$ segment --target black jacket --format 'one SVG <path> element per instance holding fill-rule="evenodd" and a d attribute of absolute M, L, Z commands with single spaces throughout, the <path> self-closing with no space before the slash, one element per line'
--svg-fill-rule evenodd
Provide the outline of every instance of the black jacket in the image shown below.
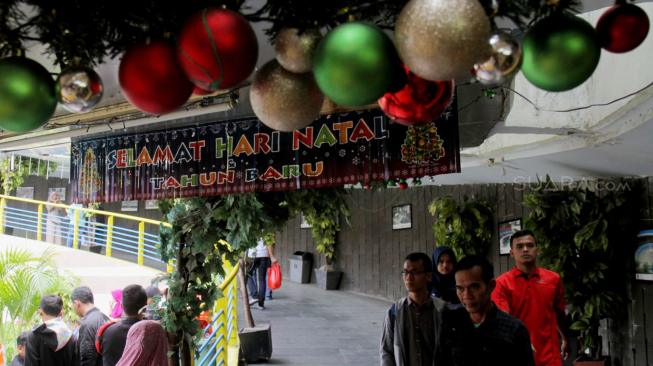
<path fill-rule="evenodd" d="M 72 337 L 72 333 L 60 320 L 55 324 L 42 324 L 30 332 L 26 345 L 25 366 L 67 366 L 76 365 L 76 344 Z"/>
<path fill-rule="evenodd" d="M 115 366 L 122 356 L 126 343 L 127 334 L 132 325 L 139 321 L 141 319 L 133 318 L 125 318 L 118 322 L 107 327 L 100 340 L 103 364 L 105 366 Z"/>
<path fill-rule="evenodd" d="M 522 322 L 493 306 L 492 310 L 487 314 L 484 322 L 477 329 L 473 324 L 466 309 L 462 308 L 443 312 L 443 326 L 441 338 L 442 360 L 442 365 L 463 366 L 533 366 L 534 362 L 529 334 Z"/>
<path fill-rule="evenodd" d="M 103 364 L 101 355 L 98 354 L 95 348 L 95 340 L 97 332 L 101 325 L 108 321 L 110 319 L 97 308 L 90 309 L 81 320 L 80 324 L 78 342 L 79 366 L 102 366 Z"/>

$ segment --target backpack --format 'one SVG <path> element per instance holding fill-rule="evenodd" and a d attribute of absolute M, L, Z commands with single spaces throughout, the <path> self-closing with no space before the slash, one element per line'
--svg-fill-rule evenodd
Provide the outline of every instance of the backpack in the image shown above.
<path fill-rule="evenodd" d="M 101 342 L 102 337 L 107 328 L 112 325 L 116 323 L 118 321 L 113 320 L 105 323 L 99 328 L 95 338 L 95 348 L 98 354 L 102 355 Z"/>

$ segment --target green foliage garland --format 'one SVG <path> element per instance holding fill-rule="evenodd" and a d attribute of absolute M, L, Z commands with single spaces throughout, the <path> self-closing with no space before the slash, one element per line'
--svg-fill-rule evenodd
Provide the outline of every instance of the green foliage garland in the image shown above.
<path fill-rule="evenodd" d="M 493 216 L 490 205 L 484 200 L 465 197 L 463 203 L 459 205 L 452 197 L 447 196 L 432 201 L 427 208 L 435 220 L 432 227 L 437 244 L 451 247 L 458 258 L 467 255 L 477 255 L 486 256 L 491 245 Z"/>
<path fill-rule="evenodd" d="M 524 225 L 535 233 L 540 249 L 540 260 L 543 265 L 559 273 L 564 281 L 567 302 L 571 307 L 571 329 L 580 332 L 583 349 L 590 349 L 592 358 L 596 359 L 600 355 L 599 320 L 606 318 L 619 319 L 626 311 L 629 298 L 627 283 L 632 272 L 633 255 L 640 209 L 637 205 L 640 189 L 635 181 L 627 181 L 623 189 L 597 193 L 589 188 L 558 190 L 548 178 L 546 182 L 524 197 L 524 204 L 532 209 Z"/>

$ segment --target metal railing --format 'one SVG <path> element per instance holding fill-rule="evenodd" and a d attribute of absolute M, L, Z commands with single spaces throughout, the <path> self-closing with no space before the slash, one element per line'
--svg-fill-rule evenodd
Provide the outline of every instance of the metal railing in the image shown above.
<path fill-rule="evenodd" d="M 21 233 L 33 239 L 67 246 L 76 249 L 86 246 L 92 251 L 99 253 L 104 252 L 105 256 L 135 261 L 138 265 L 146 265 L 157 268 L 165 267 L 168 272 L 172 272 L 172 264 L 162 262 L 158 249 L 160 244 L 159 229 L 160 225 L 169 226 L 170 224 L 155 220 L 105 211 L 3 195 L 0 195 L 0 234 L 4 234 L 11 230 L 12 234 Z"/>
<path fill-rule="evenodd" d="M 239 265 L 232 266 L 229 262 L 224 260 L 224 268 L 227 276 L 219 287 L 224 296 L 218 299 L 214 305 L 211 320 L 203 334 L 204 338 L 196 352 L 194 366 L 211 366 L 234 365 L 238 364 L 239 341 L 238 334 L 237 307 L 237 280 L 236 276 L 239 269 Z"/>
<path fill-rule="evenodd" d="M 124 259 L 124 255 L 136 260 L 139 265 L 152 265 L 165 266 L 168 273 L 173 271 L 172 263 L 163 263 L 158 252 L 160 241 L 158 231 L 159 225 L 170 226 L 170 224 L 150 219 L 110 212 L 9 196 L 0 195 L 0 234 L 5 234 L 8 229 L 30 236 L 37 240 L 69 245 L 71 248 L 78 249 L 85 245 L 92 251 L 96 248 L 99 255 L 103 249 L 106 256 Z M 195 366 L 207 366 L 238 365 L 239 346 L 237 312 L 237 274 L 240 267 L 223 260 L 226 277 L 219 286 L 223 294 L 214 304 L 210 324 L 205 328 L 203 340 L 195 353 Z M 129 223 L 133 226 L 137 224 L 137 229 L 132 229 L 119 224 Z M 89 220 L 86 213 L 93 215 L 97 220 Z M 53 209 L 67 210 L 65 215 Z"/>

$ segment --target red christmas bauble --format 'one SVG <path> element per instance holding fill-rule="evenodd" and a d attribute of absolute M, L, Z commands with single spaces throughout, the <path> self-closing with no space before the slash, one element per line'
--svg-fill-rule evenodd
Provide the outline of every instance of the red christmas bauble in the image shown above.
<path fill-rule="evenodd" d="M 233 87 L 245 80 L 253 72 L 258 56 L 258 45 L 254 31 L 246 19 L 237 13 L 226 9 L 214 8 L 204 10 L 190 18 L 181 31 L 178 41 L 178 57 L 183 69 L 190 80 L 201 89 L 212 91 Z"/>
<path fill-rule="evenodd" d="M 406 67 L 404 67 L 406 74 L 406 83 L 403 88 L 396 92 L 388 92 L 377 101 L 384 113 L 397 122 L 407 126 L 434 121 L 450 104 L 453 98 L 454 88 L 454 80 L 442 81 L 431 81 L 423 79 L 413 73 Z"/>
<path fill-rule="evenodd" d="M 153 114 L 163 114 L 176 109 L 187 101 L 193 90 L 193 84 L 189 82 L 178 63 L 174 47 L 166 42 L 159 41 L 146 44 L 141 44 L 133 47 L 126 51 L 122 58 L 119 68 L 119 81 L 123 94 L 132 104 L 142 111 Z"/>
<path fill-rule="evenodd" d="M 402 182 L 400 183 L 399 184 L 399 189 L 404 190 L 408 188 L 408 184 L 406 182 Z"/>
<path fill-rule="evenodd" d="M 615 53 L 622 53 L 630 51 L 639 46 L 646 38 L 650 26 L 648 17 L 645 11 L 636 5 L 627 3 L 623 3 L 614 5 L 603 14 L 598 21 L 596 28 L 601 45 L 605 50 Z"/>

